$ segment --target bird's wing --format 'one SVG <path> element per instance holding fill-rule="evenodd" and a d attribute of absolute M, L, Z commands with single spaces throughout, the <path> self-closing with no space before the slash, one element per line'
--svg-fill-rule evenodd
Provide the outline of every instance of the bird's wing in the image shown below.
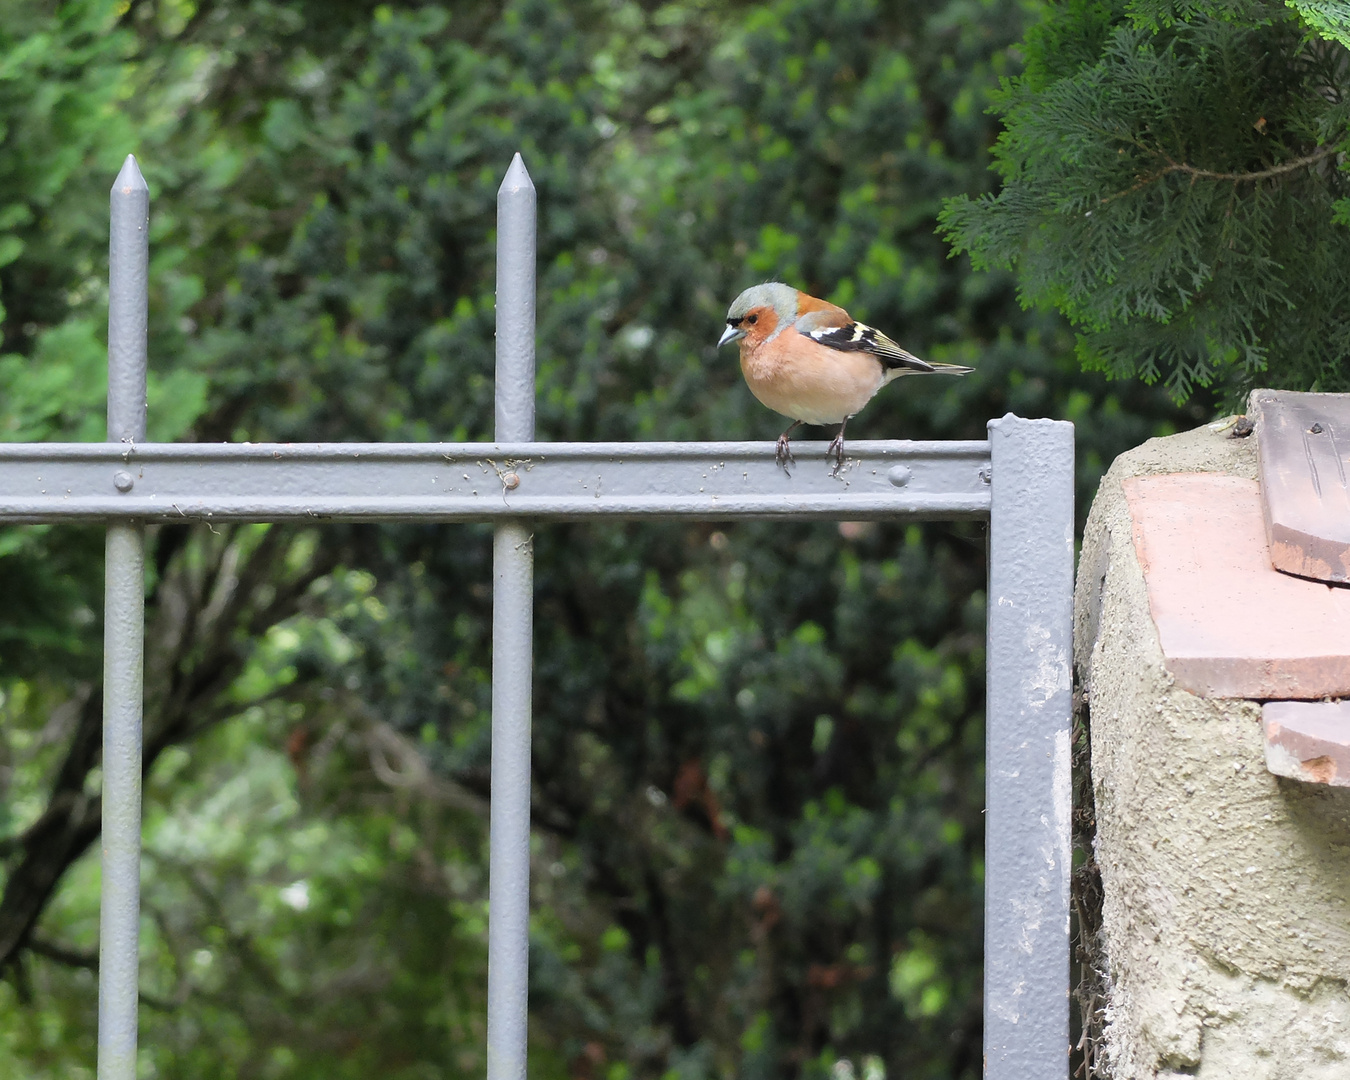
<path fill-rule="evenodd" d="M 902 348 L 886 335 L 872 327 L 852 319 L 838 307 L 831 310 L 812 311 L 801 316 L 793 326 L 798 332 L 825 346 L 841 351 L 863 351 L 875 356 L 886 368 L 931 373 L 938 369 L 934 365 L 920 359 Z"/>

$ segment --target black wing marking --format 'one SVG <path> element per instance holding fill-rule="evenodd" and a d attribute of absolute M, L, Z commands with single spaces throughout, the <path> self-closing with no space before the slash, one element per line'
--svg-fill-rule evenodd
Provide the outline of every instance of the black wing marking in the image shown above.
<path fill-rule="evenodd" d="M 860 351 L 872 354 L 888 369 L 902 368 L 918 372 L 933 372 L 937 370 L 935 366 L 909 353 L 884 334 L 872 327 L 859 322 L 853 322 L 841 327 L 827 327 L 809 331 L 807 336 L 828 347 L 843 351 Z"/>

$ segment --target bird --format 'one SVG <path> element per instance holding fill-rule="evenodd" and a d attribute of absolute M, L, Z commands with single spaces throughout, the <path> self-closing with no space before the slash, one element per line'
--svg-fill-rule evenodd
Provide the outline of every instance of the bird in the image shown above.
<path fill-rule="evenodd" d="M 789 436 L 801 424 L 841 426 L 826 450 L 826 461 L 834 457 L 833 475 L 838 475 L 844 461 L 844 435 L 847 422 L 863 408 L 881 388 L 898 377 L 919 374 L 966 375 L 973 368 L 919 359 L 873 327 L 853 319 L 843 308 L 810 295 L 784 283 L 770 282 L 747 288 L 731 303 L 718 347 L 738 341 L 741 371 L 752 393 L 761 403 L 793 421 L 778 439 L 774 461 L 790 475 L 789 464 L 794 463 Z"/>

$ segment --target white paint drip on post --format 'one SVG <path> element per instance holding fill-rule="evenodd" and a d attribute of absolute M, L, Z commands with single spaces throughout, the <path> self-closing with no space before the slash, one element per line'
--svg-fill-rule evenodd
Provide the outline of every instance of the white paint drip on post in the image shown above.
<path fill-rule="evenodd" d="M 110 523 L 106 540 L 103 710 L 102 867 L 99 952 L 98 1080 L 135 1080 L 137 1052 L 144 612 L 144 537 L 141 523 Z M 146 413 L 148 290 L 148 188 L 133 156 L 128 156 L 111 190 L 109 294 L 109 386 L 107 412 L 108 441 L 130 447 L 146 439 Z M 108 468 L 108 491 L 122 490 L 131 476 Z"/>
<path fill-rule="evenodd" d="M 533 572 L 532 536 L 527 523 L 509 520 L 496 526 L 494 541 L 488 989 L 487 1080 L 524 1080 L 526 1073 L 528 978 Z M 520 155 L 516 154 L 498 192 L 496 327 L 495 437 L 497 443 L 534 440 L 536 192 Z"/>

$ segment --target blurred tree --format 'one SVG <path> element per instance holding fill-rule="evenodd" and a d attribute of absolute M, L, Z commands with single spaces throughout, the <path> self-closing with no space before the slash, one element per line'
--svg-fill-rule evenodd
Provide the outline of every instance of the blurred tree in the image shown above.
<path fill-rule="evenodd" d="M 1062 323 L 1017 307 L 1010 278 L 950 260 L 933 227 L 943 197 L 988 189 L 986 96 L 1010 65 L 1028 10 L 1016 0 L 779 0 L 770 4 L 510 1 L 437 6 L 94 0 L 41 7 L 3 28 L 0 137 L 16 140 L 47 98 L 67 99 L 81 137 L 42 203 L 32 179 L 66 143 L 23 135 L 29 166 L 0 178 L 22 248 L 1 273 L 6 355 L 0 361 L 0 425 L 7 438 L 101 438 L 105 186 L 128 148 L 139 154 L 152 187 L 152 422 L 160 439 L 485 439 L 491 431 L 494 191 L 513 151 L 523 151 L 540 192 L 539 429 L 545 439 L 771 437 L 780 423 L 744 390 L 733 357 L 713 348 L 729 298 L 753 281 L 779 277 L 847 305 L 924 355 L 980 368 L 961 383 L 894 387 L 858 419 L 860 436 L 970 438 L 1005 410 L 1077 421 L 1084 495 L 1115 452 L 1186 418 L 1152 392 L 1078 373 Z M 538 532 L 532 1070 L 540 1076 L 979 1076 L 984 543 L 978 528 L 847 524 L 553 526 Z M 185 1077 L 414 1077 L 481 1072 L 490 592 L 487 530 L 393 527 L 155 529 L 149 603 L 143 1054 L 146 1074 Z M 80 1075 L 92 1062 L 97 886 L 98 538 L 69 529 L 0 533 L 0 569 L 45 599 L 0 613 L 0 789 L 7 815 L 0 841 L 0 1078 Z"/>
<path fill-rule="evenodd" d="M 1342 157 L 1350 139 L 1350 14 L 1342 4 L 1238 0 L 1071 0 L 1053 5 L 1027 38 L 1025 71 L 1005 82 L 994 101 L 1007 126 L 994 152 L 1004 184 L 999 193 L 951 200 L 942 223 L 957 250 L 969 250 L 978 266 L 1015 268 L 1023 302 L 1059 308 L 1078 330 L 1078 353 L 1085 366 L 1123 377 L 1162 378 L 1177 401 L 1213 383 L 1235 408 L 1254 383 L 1297 389 L 1346 390 L 1350 385 L 1350 183 Z"/>

